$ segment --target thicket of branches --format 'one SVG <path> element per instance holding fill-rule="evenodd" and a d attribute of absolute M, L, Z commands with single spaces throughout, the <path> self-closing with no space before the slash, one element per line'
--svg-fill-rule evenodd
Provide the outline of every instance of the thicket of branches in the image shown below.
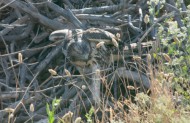
<path fill-rule="evenodd" d="M 120 108 L 117 100 L 124 101 L 128 99 L 134 100 L 135 93 L 142 92 L 147 94 L 151 91 L 150 82 L 151 78 L 150 64 L 159 62 L 150 58 L 150 54 L 156 52 L 161 43 L 158 37 L 158 25 L 168 19 L 172 18 L 176 21 L 179 28 L 186 26 L 181 17 L 187 16 L 187 9 L 185 4 L 182 0 L 177 5 L 175 0 L 157 1 L 149 0 L 55 0 L 51 1 L 43 0 L 1 0 L 0 3 L 0 111 L 0 122 L 14 122 L 19 123 L 27 121 L 42 122 L 47 122 L 48 117 L 46 103 L 51 104 L 52 100 L 62 98 L 55 110 L 55 118 L 57 120 L 69 111 L 74 112 L 74 118 L 80 116 L 85 119 L 85 115 L 91 107 L 95 105 L 91 92 L 86 81 L 87 75 L 81 75 L 76 66 L 68 61 L 62 52 L 62 48 L 59 46 L 60 42 L 53 42 L 49 41 L 49 36 L 51 32 L 61 29 L 84 29 L 97 28 L 109 31 L 120 38 L 120 42 L 118 42 L 119 48 L 111 49 L 110 53 L 121 58 L 104 67 L 100 68 L 101 77 L 99 78 L 101 83 L 100 93 L 101 97 L 101 105 L 96 110 L 97 116 L 94 116 L 96 120 L 100 119 L 104 122 L 110 120 L 110 109 L 115 107 L 115 112 L 119 112 Z M 122 107 L 122 114 L 126 110 L 130 107 Z M 34 106 L 35 110 L 29 108 Z M 180 5 L 181 10 L 177 9 Z M 168 61 L 167 56 L 163 55 Z"/>

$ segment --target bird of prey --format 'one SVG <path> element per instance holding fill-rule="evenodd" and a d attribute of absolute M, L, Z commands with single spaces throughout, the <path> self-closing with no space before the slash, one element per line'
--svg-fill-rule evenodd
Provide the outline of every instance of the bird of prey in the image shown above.
<path fill-rule="evenodd" d="M 92 96 L 96 104 L 100 104 L 100 84 L 101 82 L 99 73 L 97 76 L 97 70 L 102 69 L 101 64 L 103 60 L 101 59 L 105 59 L 105 62 L 109 63 L 109 57 L 110 55 L 107 49 L 104 45 L 110 45 L 117 48 L 118 46 L 118 42 L 117 44 L 118 39 L 117 36 L 116 36 L 109 32 L 101 29 L 93 28 L 89 28 L 91 29 L 84 30 L 80 29 L 68 30 L 69 29 L 58 30 L 51 33 L 49 37 L 49 40 L 54 41 L 62 41 L 63 45 L 63 51 L 65 55 L 69 60 L 71 63 L 75 65 L 78 70 L 81 74 L 88 73 L 93 73 L 90 78 L 91 84 L 89 85 L 89 89 L 92 93 Z"/>
<path fill-rule="evenodd" d="M 110 45 L 117 48 L 118 46 L 118 44 L 119 38 L 113 34 L 107 31 L 101 29 L 95 28 L 91 28 L 86 30 L 79 29 L 67 30 L 69 29 L 58 30 L 51 33 L 49 37 L 49 40 L 54 41 L 62 41 L 63 45 L 63 51 L 65 55 L 69 60 L 72 63 L 77 66 L 83 67 L 94 63 L 98 63 L 102 58 L 99 56 L 110 58 L 106 56 L 109 55 L 110 55 L 107 50 L 105 46 L 106 45 Z M 108 54 L 105 53 L 107 52 Z"/>

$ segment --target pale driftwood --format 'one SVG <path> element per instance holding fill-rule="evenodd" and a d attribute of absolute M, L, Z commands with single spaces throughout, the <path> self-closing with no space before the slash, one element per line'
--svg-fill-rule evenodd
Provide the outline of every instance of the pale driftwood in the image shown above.
<path fill-rule="evenodd" d="M 15 41 L 22 40 L 28 37 L 32 30 L 34 25 L 32 24 L 34 23 L 29 22 L 26 28 L 23 29 L 23 33 L 22 31 L 19 37 L 18 34 L 13 35 L 9 35 L 3 36 L 4 40 L 11 42 Z M 0 39 L 1 42 L 3 40 L 1 39 Z"/>
<path fill-rule="evenodd" d="M 40 14 L 34 6 L 31 6 L 31 4 L 27 4 L 29 5 L 29 7 L 27 6 L 23 3 L 19 1 L 15 1 L 13 2 L 10 0 L 4 0 L 3 3 L 7 4 L 11 2 L 12 2 L 12 3 L 8 5 L 14 8 L 17 8 L 27 13 L 32 16 L 32 17 L 36 19 L 42 24 L 46 26 L 51 28 L 52 29 L 59 29 L 64 28 L 64 25 L 63 25 L 59 22 L 52 20 Z"/>
<path fill-rule="evenodd" d="M 18 94 L 16 93 L 8 93 L 6 94 L 1 94 L 0 96 L 0 100 L 5 100 L 10 99 L 14 98 L 13 99 L 18 97 Z"/>
<path fill-rule="evenodd" d="M 97 7 L 88 8 L 80 9 L 72 9 L 73 13 L 78 14 L 93 14 L 98 13 L 111 12 L 115 12 L 121 10 L 126 7 L 126 8 L 130 8 L 131 7 L 135 8 L 135 5 L 130 4 L 125 6 L 123 5 L 125 4 L 120 4 L 118 5 L 107 6 Z"/>
<path fill-rule="evenodd" d="M 4 25 L 4 26 L 9 28 L 6 28 L 0 31 L 0 36 L 4 36 L 5 35 L 10 31 L 16 26 L 19 25 L 17 26 L 22 26 L 23 24 L 24 23 L 29 20 L 29 16 L 26 15 L 18 19 L 14 22 L 9 25 L 10 24 Z M 7 23 L 7 20 L 3 20 L 6 21 Z M 8 22 L 9 22 L 9 21 L 8 20 Z"/>
<path fill-rule="evenodd" d="M 69 20 L 67 21 L 73 22 L 71 23 L 76 24 L 74 25 L 78 28 L 82 28 L 82 29 L 86 28 L 85 25 L 84 25 L 73 15 L 72 11 L 68 9 L 66 10 L 65 10 L 57 5 L 52 3 L 53 2 L 49 2 L 47 3 L 49 8 L 50 8 L 56 12 L 62 15 L 67 19 Z"/>
<path fill-rule="evenodd" d="M 87 14 L 77 14 L 76 17 L 80 19 L 92 21 L 98 21 L 103 22 L 109 24 L 109 23 L 112 24 L 119 25 L 120 24 L 127 23 L 127 21 L 124 21 L 112 18 L 111 16 L 105 15 L 101 15 Z"/>

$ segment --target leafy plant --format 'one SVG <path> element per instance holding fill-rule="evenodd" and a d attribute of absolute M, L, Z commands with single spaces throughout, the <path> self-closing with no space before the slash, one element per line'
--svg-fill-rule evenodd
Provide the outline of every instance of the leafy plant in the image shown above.
<path fill-rule="evenodd" d="M 92 116 L 94 112 L 94 107 L 91 107 L 89 111 L 85 116 L 87 118 L 87 122 L 89 123 L 93 123 L 92 120 Z"/>
<path fill-rule="evenodd" d="M 55 98 L 52 102 L 51 108 L 50 110 L 50 106 L 47 102 L 46 105 L 46 111 L 48 115 L 48 123 L 54 123 L 55 119 L 54 117 L 56 109 L 56 108 L 60 103 L 60 101 L 62 100 L 58 99 Z"/>

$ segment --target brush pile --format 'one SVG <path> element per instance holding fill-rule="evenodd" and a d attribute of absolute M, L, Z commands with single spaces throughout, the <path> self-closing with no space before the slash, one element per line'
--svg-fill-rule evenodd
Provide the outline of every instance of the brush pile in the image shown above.
<path fill-rule="evenodd" d="M 185 27 L 180 15 L 186 16 L 186 7 L 182 0 L 181 3 L 176 4 L 174 0 L 162 0 L 158 1 L 154 0 L 67 0 L 55 0 L 51 1 L 43 0 L 1 0 L 0 3 L 0 122 L 8 122 L 21 123 L 26 121 L 30 122 L 32 121 L 40 123 L 47 122 L 48 117 L 47 112 L 47 104 L 50 104 L 50 109 L 54 110 L 56 121 L 69 111 L 73 112 L 73 119 L 79 116 L 83 117 L 93 105 L 97 112 L 108 112 L 106 109 L 110 107 L 114 108 L 115 102 L 119 99 L 124 100 L 139 92 L 147 93 L 151 85 L 149 79 L 150 72 L 148 67 L 154 61 L 150 54 L 155 52 L 160 45 L 160 41 L 158 37 L 158 25 L 167 19 L 174 18 L 180 28 Z M 116 59 L 102 67 L 94 68 L 89 71 L 79 67 L 68 60 L 62 51 L 61 42 L 53 42 L 49 40 L 49 35 L 54 31 L 62 29 L 74 30 L 79 29 L 86 30 L 91 28 L 95 28 L 107 31 L 119 39 L 117 48 L 109 44 L 105 46 L 109 51 L 110 59 Z M 56 107 L 52 109 L 51 101 L 56 99 L 61 99 Z M 93 90 L 90 85 L 96 82 L 101 83 L 101 87 L 98 87 Z M 108 56 L 102 53 L 100 59 Z M 95 92 L 99 93 L 96 98 L 93 97 Z M 105 115 L 104 121 L 110 121 Z M 181 10 L 176 8 L 180 6 Z M 100 100 L 97 104 L 97 98 Z M 100 117 L 99 113 L 97 116 Z"/>

